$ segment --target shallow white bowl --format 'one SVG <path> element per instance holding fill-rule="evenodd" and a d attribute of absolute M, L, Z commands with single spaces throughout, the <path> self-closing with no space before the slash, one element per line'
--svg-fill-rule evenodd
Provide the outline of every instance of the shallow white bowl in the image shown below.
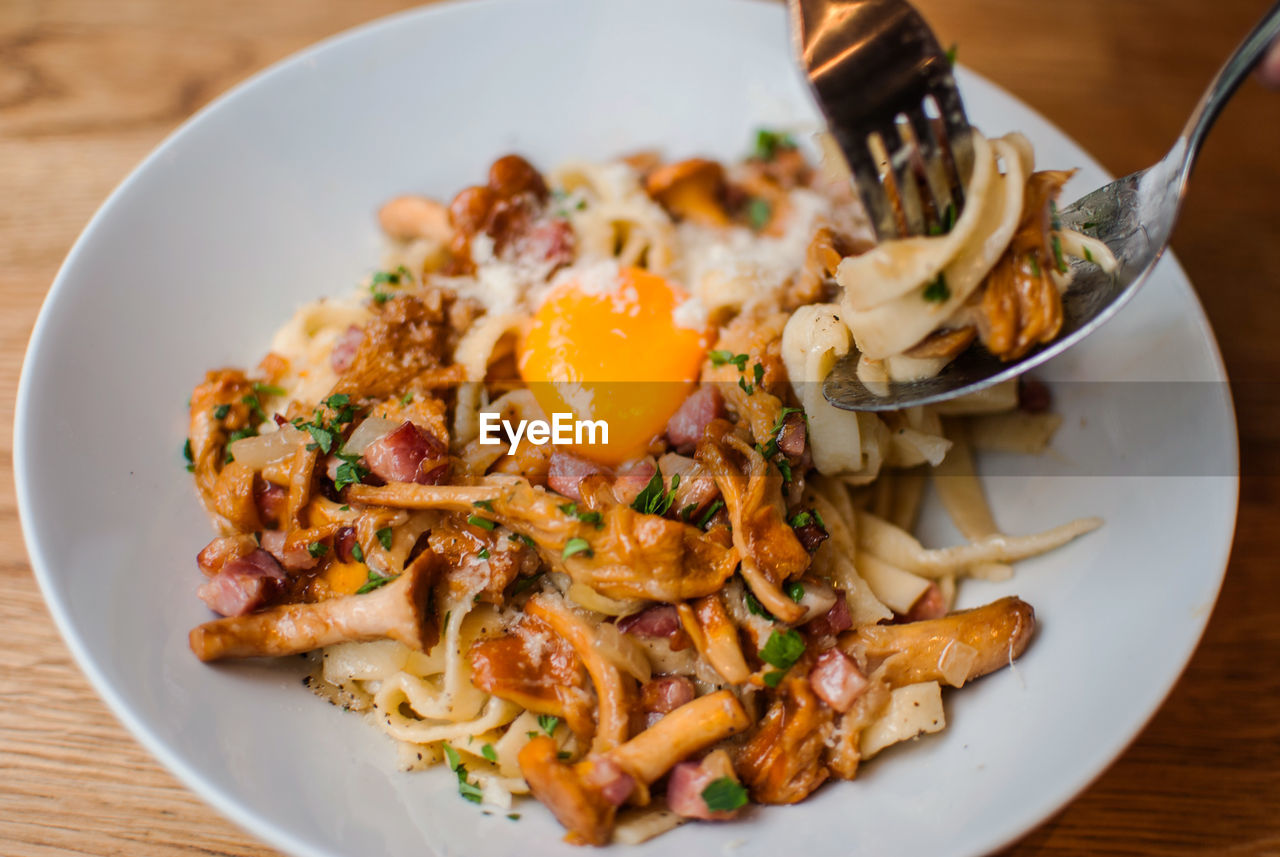
<path fill-rule="evenodd" d="M 379 244 L 372 215 L 380 201 L 406 190 L 446 197 L 480 178 L 493 157 L 517 149 L 545 168 L 570 157 L 602 158 L 648 146 L 734 158 L 744 152 L 753 128 L 812 122 L 814 112 L 790 62 L 781 6 L 723 0 L 630 0 L 623 2 L 494 1 L 435 7 L 386 19 L 325 43 L 271 69 L 211 105 L 168 140 L 113 194 L 79 240 L 53 286 L 33 336 L 20 387 L 15 439 L 18 496 L 32 562 L 57 622 L 84 671 L 131 731 L 192 788 L 260 838 L 296 855 L 575 854 L 548 813 L 529 803 L 517 823 L 462 802 L 448 773 L 398 774 L 392 747 L 381 735 L 299 687 L 299 664 L 204 666 L 186 648 L 187 629 L 205 619 L 193 557 L 210 535 L 181 462 L 186 395 L 207 367 L 256 362 L 275 327 L 306 299 L 346 291 L 376 264 Z M 638 849 L 638 853 L 715 853 L 732 844 L 738 854 L 972 855 L 990 850 L 1028 830 L 1076 794 L 1124 748 L 1158 706 L 1192 653 L 1217 595 L 1233 531 L 1236 495 L 1234 419 L 1215 342 L 1185 276 L 1170 257 L 1130 307 L 1098 336 L 1050 366 L 1050 379 L 1197 382 L 1197 405 L 1177 415 L 1124 407 L 1127 388 L 1059 384 L 1059 407 L 1068 417 L 1049 462 L 998 460 L 990 487 L 998 518 L 1010 532 L 1031 531 L 1088 513 L 1106 517 L 1106 528 L 1048 557 L 1023 564 L 1010 584 L 968 584 L 964 605 L 1016 591 L 1038 607 L 1042 630 L 1019 665 L 949 696 L 946 733 L 887 753 L 852 782 L 832 785 L 797 807 L 757 809 L 736 825 L 691 825 Z M 974 74 L 961 75 L 972 119 L 993 134 L 1020 128 L 1035 142 L 1042 165 L 1082 167 L 1066 198 L 1103 182 L 1104 173 L 1084 152 L 1038 115 Z M 927 511 L 924 538 L 938 545 L 955 538 L 940 513 Z"/>

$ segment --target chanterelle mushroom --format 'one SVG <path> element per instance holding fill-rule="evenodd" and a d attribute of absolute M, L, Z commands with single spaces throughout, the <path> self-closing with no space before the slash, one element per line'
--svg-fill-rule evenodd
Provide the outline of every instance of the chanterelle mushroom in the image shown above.
<path fill-rule="evenodd" d="M 721 201 L 724 188 L 724 169 L 719 163 L 707 159 L 693 158 L 656 168 L 645 178 L 645 187 L 648 194 L 676 217 L 706 226 L 723 227 L 730 225 L 730 219 Z"/>
<path fill-rule="evenodd" d="M 391 638 L 420 651 L 429 650 L 438 640 L 439 628 L 429 608 L 432 587 L 443 563 L 434 553 L 425 551 L 396 580 L 369 594 L 347 596 L 320 602 L 283 605 L 262 612 L 215 620 L 196 627 L 189 633 L 189 644 L 196 656 L 205 662 L 227 658 L 272 657 L 302 653 L 338 643 Z"/>

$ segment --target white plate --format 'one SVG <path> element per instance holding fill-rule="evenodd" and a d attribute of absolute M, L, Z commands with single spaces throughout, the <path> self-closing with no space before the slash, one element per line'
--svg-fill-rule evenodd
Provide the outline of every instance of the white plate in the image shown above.
<path fill-rule="evenodd" d="M 18 496 L 31 559 L 56 621 L 85 672 L 131 731 L 185 782 L 246 829 L 296 855 L 576 854 L 548 814 L 529 802 L 516 823 L 460 800 L 447 773 L 401 774 L 385 737 L 299 687 L 297 663 L 205 667 L 186 649 L 187 630 L 209 616 L 196 597 L 195 553 L 211 535 L 181 464 L 185 397 L 207 367 L 256 362 L 274 330 L 302 300 L 345 291 L 376 264 L 379 244 L 372 216 L 379 202 L 404 190 L 447 196 L 481 177 L 492 157 L 517 149 L 545 168 L 570 157 L 603 158 L 646 146 L 734 158 L 746 149 L 752 128 L 812 121 L 813 111 L 791 64 L 781 6 L 723 0 L 631 0 L 624 2 L 527 0 L 439 6 L 390 18 L 325 43 L 273 68 L 216 102 L 169 139 L 112 195 L 71 252 L 36 325 L 21 383 L 15 439 Z M 1106 528 L 1050 556 L 1022 564 L 1012 583 L 965 587 L 965 604 L 1016 591 L 1037 606 L 1043 629 L 1019 665 L 949 695 L 946 733 L 887 753 L 852 782 L 827 787 L 800 806 L 757 809 L 736 825 L 689 825 L 635 853 L 714 853 L 736 843 L 735 854 L 973 855 L 1020 835 L 1064 804 L 1118 755 L 1158 706 L 1188 660 L 1214 603 L 1230 546 L 1237 493 L 1234 419 L 1225 385 L 1208 383 L 1200 405 L 1174 420 L 1118 407 L 1121 399 L 1073 386 L 1059 398 L 1068 420 L 1057 442 L 1054 477 L 1004 476 L 990 483 L 998 518 L 1012 532 L 1031 531 L 1088 513 L 1106 517 Z M 1058 379 L 1224 381 L 1212 333 L 1181 269 L 1167 257 L 1145 290 L 1106 330 L 1050 367 Z M 1066 198 L 1104 181 L 1104 173 L 1083 151 L 1031 110 L 974 74 L 961 79 L 971 117 L 991 133 L 1023 129 L 1045 165 L 1082 167 Z M 923 530 L 936 544 L 954 536 L 932 511 Z M 1045 473 L 1043 464 L 1001 461 L 1002 473 Z"/>

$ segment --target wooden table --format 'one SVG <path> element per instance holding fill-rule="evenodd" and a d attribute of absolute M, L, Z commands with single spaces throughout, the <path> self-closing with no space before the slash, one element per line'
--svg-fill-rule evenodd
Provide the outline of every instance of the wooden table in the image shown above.
<path fill-rule="evenodd" d="M 183 0 L 0 0 L 0 546 L 0 855 L 118 854 L 145 857 L 273 854 L 230 824 L 175 781 L 123 730 L 87 685 L 50 621 L 26 561 L 12 487 L 12 401 L 24 349 L 41 300 L 71 243 L 105 196 L 154 145 L 202 104 L 253 72 L 325 36 L 410 4 L 392 0 Z M 1081 797 L 1007 853 L 1019 855 L 1280 855 L 1280 584 L 1276 576 L 1280 542 L 1277 431 L 1265 394 L 1238 401 L 1245 476 L 1236 546 L 1221 601 L 1189 670 L 1137 743 Z M 919 0 L 945 42 L 958 41 L 960 59 L 1044 112 L 1119 175 L 1158 160 L 1220 61 L 1267 4 L 1262 0 Z M 1280 361 L 1280 98 L 1248 83 L 1222 118 L 1206 149 L 1174 245 L 1217 329 L 1230 371 L 1237 381 L 1275 379 Z"/>

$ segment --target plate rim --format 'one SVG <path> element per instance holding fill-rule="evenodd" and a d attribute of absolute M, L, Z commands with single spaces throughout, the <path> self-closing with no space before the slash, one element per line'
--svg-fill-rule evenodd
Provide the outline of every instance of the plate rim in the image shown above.
<path fill-rule="evenodd" d="M 196 766 L 190 765 L 153 732 L 109 682 L 74 625 L 66 601 L 60 597 L 29 510 L 28 434 L 35 433 L 31 421 L 34 368 L 48 351 L 47 330 L 66 284 L 92 233 L 107 219 L 141 177 L 208 119 L 243 94 L 341 44 L 358 40 L 412 18 L 433 18 L 472 13 L 478 8 L 503 6 L 514 0 L 440 0 L 431 4 L 398 11 L 346 28 L 281 58 L 222 92 L 172 130 L 116 185 L 85 224 L 58 269 L 42 302 L 25 350 L 15 398 L 13 446 L 16 507 L 29 562 L 43 600 L 77 666 L 120 723 L 158 761 L 186 787 L 244 831 L 270 846 L 297 857 L 345 857 L 323 845 L 316 847 L 207 779 Z M 1224 389 L 1224 414 L 1232 431 L 1225 438 L 1231 466 L 1229 474 L 1231 506 L 1210 607 L 1195 617 L 1200 626 L 1164 692 L 1081 776 L 1052 790 L 1025 818 L 991 841 L 991 851 L 1011 845 L 1067 807 L 1112 767 L 1154 719 L 1179 683 L 1201 643 L 1219 600 L 1234 544 L 1240 502 L 1239 431 L 1234 401 L 1220 345 L 1194 285 L 1170 247 L 1159 264 L 1174 267 L 1198 313 L 1196 324 L 1206 335 L 1211 365 Z M 979 73 L 960 64 L 962 74 L 1030 112 L 1092 160 L 1092 153 L 1036 108 Z M 764 0 L 722 0 L 726 4 L 772 8 L 778 4 Z"/>

